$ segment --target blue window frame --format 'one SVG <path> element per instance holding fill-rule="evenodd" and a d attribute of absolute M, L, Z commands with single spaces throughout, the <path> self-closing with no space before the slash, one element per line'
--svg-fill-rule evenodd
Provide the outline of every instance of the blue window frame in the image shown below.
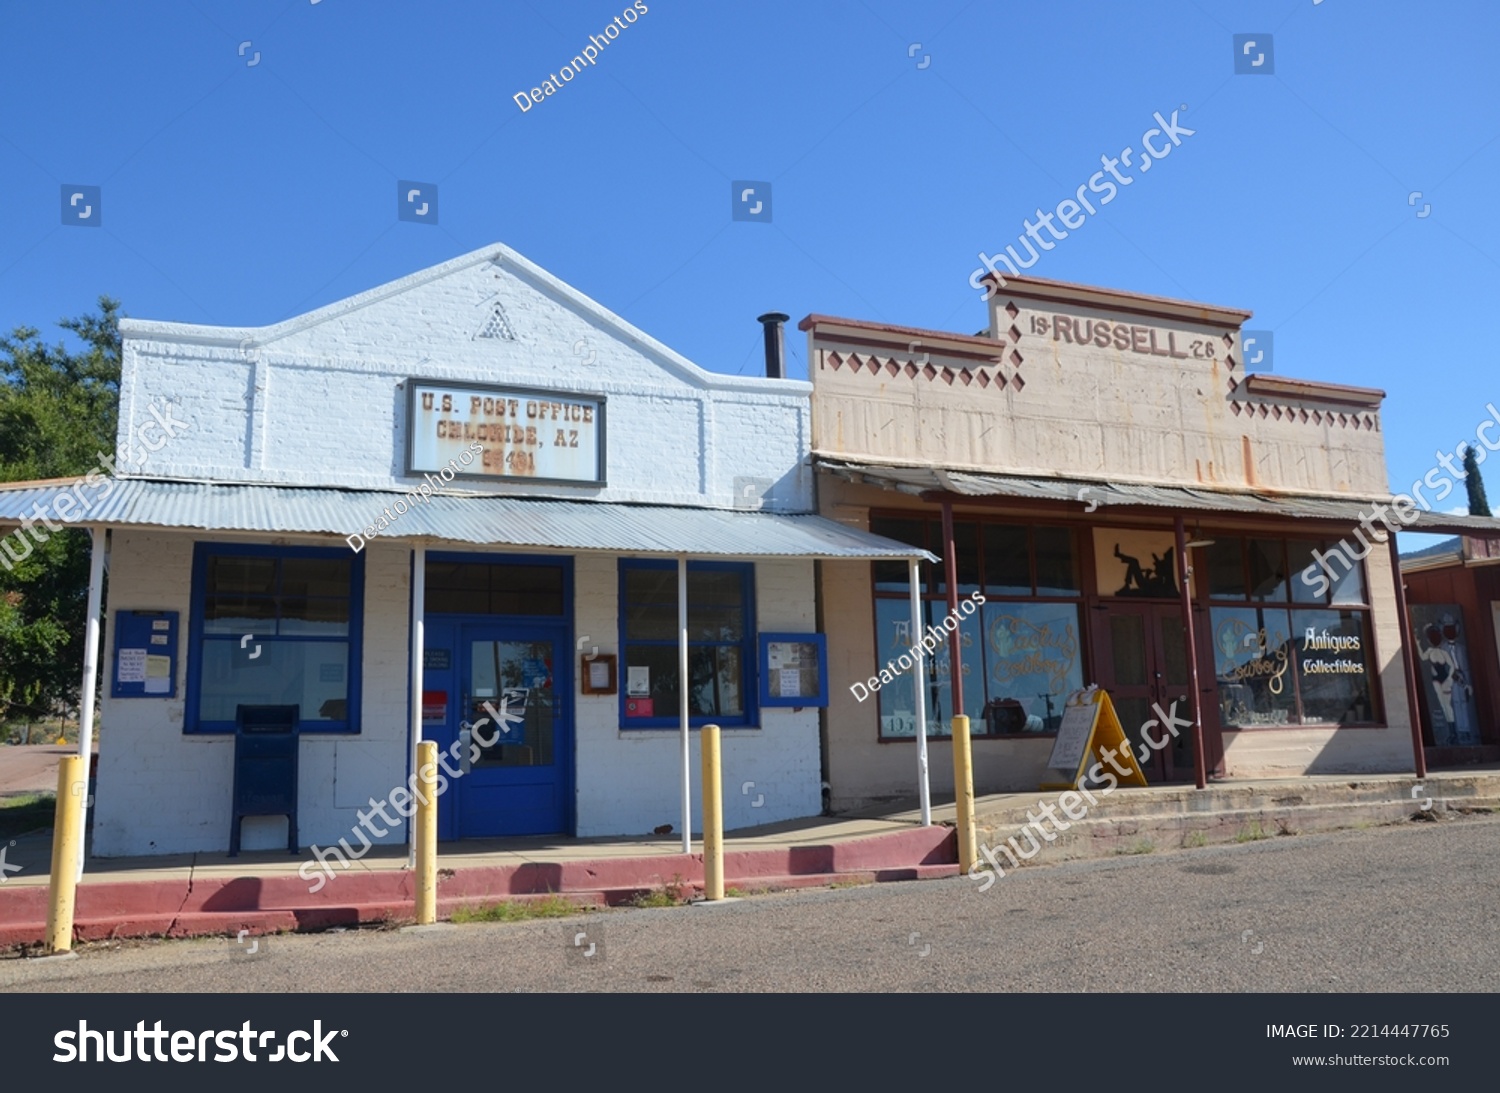
<path fill-rule="evenodd" d="M 689 694 L 690 725 L 752 726 L 757 722 L 754 598 L 754 565 L 749 563 L 690 562 L 688 566 Z M 620 560 L 620 724 L 626 729 L 663 729 L 679 727 L 679 649 L 676 561 Z M 631 695 L 632 675 L 639 683 L 644 669 L 648 695 Z M 649 712 L 642 712 L 641 698 L 649 699 Z"/>
<path fill-rule="evenodd" d="M 194 554 L 185 733 L 233 733 L 237 704 L 295 704 L 301 708 L 301 732 L 359 733 L 364 557 L 343 548 L 280 547 L 237 544 L 197 543 Z"/>

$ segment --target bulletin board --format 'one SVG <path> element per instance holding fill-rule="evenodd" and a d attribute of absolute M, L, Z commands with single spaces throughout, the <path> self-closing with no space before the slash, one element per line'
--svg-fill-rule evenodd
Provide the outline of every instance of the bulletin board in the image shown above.
<path fill-rule="evenodd" d="M 176 698 L 179 613 L 174 611 L 121 610 L 113 613 L 114 639 L 112 698 Z"/>
<path fill-rule="evenodd" d="M 765 707 L 826 707 L 828 703 L 827 660 L 826 636 L 821 634 L 764 633 L 759 635 L 760 657 L 760 706 Z"/>

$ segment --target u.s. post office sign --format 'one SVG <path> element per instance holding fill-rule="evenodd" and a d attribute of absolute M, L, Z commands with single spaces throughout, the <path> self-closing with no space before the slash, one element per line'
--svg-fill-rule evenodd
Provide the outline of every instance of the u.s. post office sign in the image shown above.
<path fill-rule="evenodd" d="M 408 381 L 408 474 L 438 473 L 451 464 L 468 477 L 605 485 L 605 397 L 524 388 L 448 383 L 415 379 Z M 478 443 L 483 453 L 465 465 L 458 457 Z"/>

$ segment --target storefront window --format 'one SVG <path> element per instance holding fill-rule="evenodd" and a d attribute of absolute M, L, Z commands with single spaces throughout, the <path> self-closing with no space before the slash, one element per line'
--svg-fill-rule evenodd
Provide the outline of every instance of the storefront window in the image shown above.
<path fill-rule="evenodd" d="M 1028 596 L 1032 593 L 1032 586 L 1028 530 L 1024 526 L 990 525 L 984 529 L 985 594 L 992 595 Z"/>
<path fill-rule="evenodd" d="M 1260 602 L 1286 602 L 1289 598 L 1284 541 L 1277 539 L 1259 539 L 1253 538 L 1246 541 L 1251 595 L 1251 599 Z"/>
<path fill-rule="evenodd" d="M 687 582 L 689 653 L 688 705 L 691 724 L 749 725 L 754 692 L 748 667 L 753 664 L 753 567 L 749 564 L 689 563 Z M 621 725 L 626 728 L 668 728 L 678 726 L 681 693 L 676 564 L 625 560 L 621 564 Z"/>
<path fill-rule="evenodd" d="M 932 685 L 928 692 L 935 696 L 937 708 L 933 711 L 943 723 L 939 728 L 952 730 L 945 720 L 960 711 L 971 718 L 971 732 L 984 732 L 981 721 L 985 704 L 984 659 L 980 606 L 976 605 L 973 614 L 965 615 L 960 611 L 957 631 L 960 647 L 960 659 L 965 710 L 955 711 L 951 690 L 951 641 L 943 640 L 931 660 Z M 935 628 L 941 628 L 949 613 L 946 600 L 927 603 L 928 623 Z M 960 607 L 970 597 L 961 593 Z M 948 735 L 948 730 L 937 734 Z"/>
<path fill-rule="evenodd" d="M 238 705 L 298 705 L 302 731 L 358 732 L 359 619 L 363 558 L 342 550 L 199 544 L 196 552 L 187 723 L 187 732 L 233 732 Z"/>
<path fill-rule="evenodd" d="M 870 529 L 873 533 L 937 553 L 927 541 L 927 523 L 920 519 L 889 518 L 885 519 L 872 519 Z M 876 588 L 882 592 L 907 593 L 909 586 L 909 562 L 904 559 L 892 561 L 879 561 L 872 563 Z M 923 560 L 920 564 L 924 586 L 932 580 L 932 564 Z"/>
<path fill-rule="evenodd" d="M 974 736 L 1055 732 L 1066 695 L 1083 686 L 1080 562 L 1072 529 L 960 519 L 954 523 L 961 604 L 981 588 L 987 602 L 958 620 L 965 710 Z M 926 659 L 922 680 L 913 680 L 914 669 L 893 674 L 877 695 L 881 739 L 911 738 L 915 735 L 916 694 L 920 690 L 926 709 L 928 736 L 947 737 L 954 712 L 951 690 L 950 643 L 946 635 L 934 654 Z M 875 563 L 876 664 L 883 669 L 898 663 L 922 634 L 913 635 L 906 581 L 896 585 L 893 566 Z M 943 543 L 939 518 L 871 517 L 871 531 L 943 554 Z M 931 573 L 922 587 L 926 619 L 917 626 L 941 627 L 948 613 L 943 566 L 923 567 Z"/>
<path fill-rule="evenodd" d="M 1214 606 L 1210 611 L 1221 723 L 1225 729 L 1297 723 L 1296 700 L 1292 669 L 1292 650 L 1289 611 L 1282 609 Z"/>
<path fill-rule="evenodd" d="M 1080 610 L 1077 604 L 1057 603 L 987 602 L 983 607 L 989 710 L 992 730 L 997 733 L 1056 732 L 1066 695 L 1083 687 Z"/>
<path fill-rule="evenodd" d="M 914 668 L 898 673 L 893 671 L 891 682 L 885 683 L 875 697 L 878 702 L 880 734 L 883 738 L 915 737 L 916 732 L 916 691 L 918 684 Z M 897 664 L 921 635 L 912 635 L 910 603 L 907 599 L 884 598 L 876 600 L 876 651 L 878 668 Z M 941 735 L 943 726 L 937 724 L 939 700 L 932 694 L 930 663 L 921 689 L 927 702 L 928 736 Z"/>
<path fill-rule="evenodd" d="M 1073 534 L 1069 529 L 1040 527 L 1034 529 L 1032 535 L 1035 547 L 1036 593 L 1040 596 L 1075 596 L 1081 593 L 1078 559 L 1073 544 Z"/>
<path fill-rule="evenodd" d="M 1300 610 L 1291 613 L 1304 724 L 1370 723 L 1375 720 L 1372 698 L 1374 686 L 1365 614 L 1361 612 L 1341 610 Z"/>
<path fill-rule="evenodd" d="M 1227 729 L 1295 725 L 1377 724 L 1382 718 L 1375 689 L 1370 612 L 1362 563 L 1341 558 L 1325 565 L 1326 560 L 1339 553 L 1335 543 L 1323 540 L 1243 538 L 1220 535 L 1207 550 L 1211 626 L 1221 724 Z M 1328 580 L 1309 579 L 1322 573 Z"/>
<path fill-rule="evenodd" d="M 1247 599 L 1243 539 L 1235 538 L 1217 538 L 1204 550 L 1207 556 L 1207 579 L 1209 595 L 1215 598 Z"/>
<path fill-rule="evenodd" d="M 560 565 L 542 565 L 495 562 L 430 560 L 426 564 L 425 608 L 430 613 L 484 614 L 530 616 L 561 616 L 564 612 L 564 567 Z"/>

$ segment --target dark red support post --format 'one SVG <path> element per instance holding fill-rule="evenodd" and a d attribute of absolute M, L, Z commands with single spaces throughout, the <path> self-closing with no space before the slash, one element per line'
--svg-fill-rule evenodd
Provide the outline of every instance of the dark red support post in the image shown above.
<path fill-rule="evenodd" d="M 1197 650 L 1190 584 L 1191 567 L 1183 516 L 1177 515 L 1174 523 L 1182 615 L 1189 670 L 1193 720 L 1192 731 L 1196 788 L 1205 790 L 1207 783 L 1207 773 L 1204 734 L 1201 713 L 1201 696 Z"/>
<path fill-rule="evenodd" d="M 958 614 L 957 564 L 952 503 L 945 499 L 942 503 L 942 530 L 944 546 L 947 598 L 947 604 L 950 615 L 956 619 L 955 629 L 949 637 L 950 653 L 950 684 L 952 700 L 952 716 L 965 715 L 962 678 L 961 643 L 961 627 L 956 624 L 963 617 Z"/>

